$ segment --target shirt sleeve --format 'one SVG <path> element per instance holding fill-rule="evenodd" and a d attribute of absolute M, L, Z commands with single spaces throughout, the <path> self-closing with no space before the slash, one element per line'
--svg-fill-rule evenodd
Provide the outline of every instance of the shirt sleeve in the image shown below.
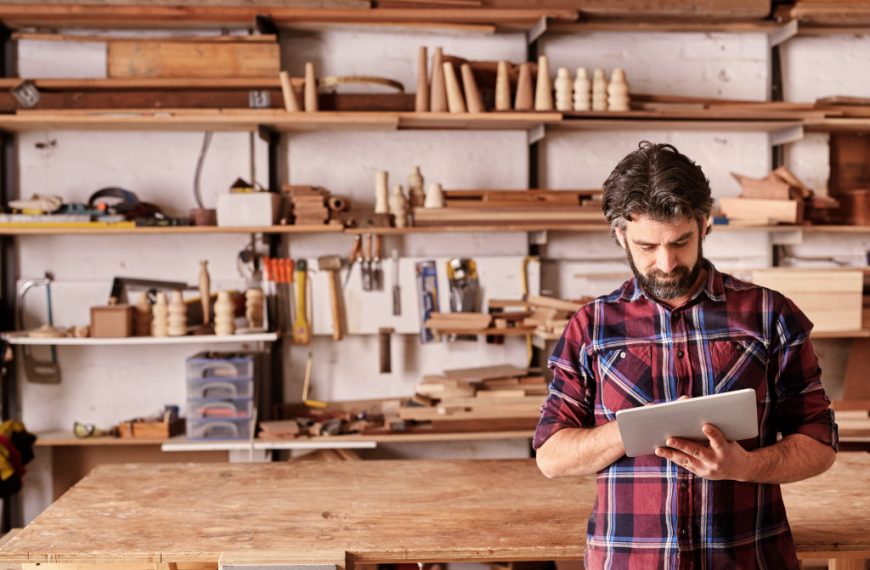
<path fill-rule="evenodd" d="M 774 384 L 778 401 L 778 430 L 784 437 L 797 432 L 838 450 L 838 429 L 829 400 L 821 383 L 821 371 L 817 357 L 809 337 L 813 325 L 791 300 L 784 298 L 784 302 L 774 325 L 775 338 L 773 343 L 772 362 Z"/>
<path fill-rule="evenodd" d="M 538 449 L 554 434 L 565 428 L 594 427 L 594 377 L 589 370 L 589 363 L 583 340 L 582 328 L 577 315 L 569 321 L 548 362 L 548 366 L 553 372 L 553 378 L 550 384 L 548 396 L 542 408 L 541 416 L 533 440 L 533 448 Z"/>

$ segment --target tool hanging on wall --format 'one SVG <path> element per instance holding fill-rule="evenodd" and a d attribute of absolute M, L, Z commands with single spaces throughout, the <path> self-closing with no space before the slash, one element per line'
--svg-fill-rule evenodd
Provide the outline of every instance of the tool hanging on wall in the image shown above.
<path fill-rule="evenodd" d="M 338 341 L 342 339 L 343 330 L 341 314 L 341 306 L 337 283 L 337 273 L 341 267 L 341 257 L 334 255 L 322 256 L 318 258 L 318 269 L 327 273 L 329 281 L 330 293 L 330 302 L 332 318 L 333 332 L 333 340 Z"/>
<path fill-rule="evenodd" d="M 306 345 L 311 342 L 311 330 L 307 318 L 307 261 L 304 259 L 299 259 L 295 265 L 296 309 L 292 335 L 293 343 Z"/>
<path fill-rule="evenodd" d="M 372 263 L 373 235 L 369 233 L 365 237 L 364 255 L 361 262 L 361 268 L 362 286 L 364 291 L 371 291 L 373 288 Z"/>
<path fill-rule="evenodd" d="M 379 328 L 378 333 L 379 363 L 379 373 L 384 374 L 391 373 L 392 369 L 391 364 L 391 334 L 396 330 L 393 328 L 383 327 L 385 328 Z"/>
<path fill-rule="evenodd" d="M 399 282 L 399 257 L 398 250 L 392 249 L 391 256 L 393 263 L 393 271 L 392 280 L 393 284 L 392 293 L 392 299 L 393 315 L 397 316 L 401 315 L 401 292 Z"/>
<path fill-rule="evenodd" d="M 358 262 L 362 263 L 362 236 L 359 234 L 355 234 L 351 252 L 348 258 L 348 270 L 343 283 L 343 288 L 346 287 L 350 279 L 354 264 Z"/>
<path fill-rule="evenodd" d="M 307 407 L 322 408 L 327 407 L 327 403 L 322 401 L 310 399 L 308 399 L 310 387 L 313 362 L 313 352 L 309 351 L 307 356 L 303 382 L 302 397 L 303 402 Z"/>
<path fill-rule="evenodd" d="M 424 326 L 426 322 L 430 317 L 433 312 L 439 312 L 440 306 L 438 291 L 438 287 L 437 270 L 435 261 L 428 260 L 415 263 L 415 270 L 421 328 L 420 331 L 420 338 L 422 343 L 430 342 L 435 339 L 434 333 L 429 329 Z"/>
<path fill-rule="evenodd" d="M 372 260 L 372 290 L 383 291 L 383 269 L 382 265 L 383 253 L 382 234 L 375 234 L 374 239 L 374 256 Z"/>
<path fill-rule="evenodd" d="M 29 382 L 48 384 L 58 384 L 61 380 L 61 375 L 56 346 L 51 345 L 50 350 L 51 355 L 50 360 L 41 360 L 32 353 L 29 346 L 21 346 L 26 376 Z M 17 291 L 16 303 L 18 308 L 17 315 L 17 326 L 18 330 L 24 330 L 24 300 L 29 290 L 37 286 L 44 286 L 46 291 L 46 303 L 47 323 L 49 327 L 53 327 L 53 322 L 51 289 L 52 275 L 46 272 L 44 277 L 25 281 L 20 284 Z"/>
<path fill-rule="evenodd" d="M 452 258 L 447 263 L 447 271 L 449 287 L 449 304 L 452 312 L 475 312 L 477 306 L 479 287 L 475 260 L 463 258 Z M 449 341 L 460 340 L 476 340 L 476 335 L 451 335 L 447 336 Z"/>

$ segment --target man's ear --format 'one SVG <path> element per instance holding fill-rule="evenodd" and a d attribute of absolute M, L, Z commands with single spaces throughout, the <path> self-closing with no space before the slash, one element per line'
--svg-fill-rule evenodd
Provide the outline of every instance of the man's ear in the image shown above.
<path fill-rule="evenodd" d="M 619 245 L 625 250 L 626 248 L 626 238 L 624 229 L 616 225 L 615 230 L 615 237 Z"/>

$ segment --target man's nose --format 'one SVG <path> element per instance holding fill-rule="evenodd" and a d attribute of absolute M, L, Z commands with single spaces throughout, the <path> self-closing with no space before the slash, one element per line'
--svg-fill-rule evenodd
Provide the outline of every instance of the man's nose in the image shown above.
<path fill-rule="evenodd" d="M 676 255 L 667 248 L 660 248 L 656 260 L 656 266 L 661 272 L 670 273 L 675 269 L 678 264 Z"/>

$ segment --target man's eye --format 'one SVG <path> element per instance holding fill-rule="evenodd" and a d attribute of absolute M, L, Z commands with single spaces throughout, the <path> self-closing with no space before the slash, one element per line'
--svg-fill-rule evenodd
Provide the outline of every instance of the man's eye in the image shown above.
<path fill-rule="evenodd" d="M 687 245 L 688 241 L 684 241 L 684 242 L 675 243 L 674 246 L 674 247 L 681 248 Z"/>
<path fill-rule="evenodd" d="M 641 248 L 643 252 L 647 253 L 651 253 L 655 248 L 655 246 L 642 246 Z"/>

